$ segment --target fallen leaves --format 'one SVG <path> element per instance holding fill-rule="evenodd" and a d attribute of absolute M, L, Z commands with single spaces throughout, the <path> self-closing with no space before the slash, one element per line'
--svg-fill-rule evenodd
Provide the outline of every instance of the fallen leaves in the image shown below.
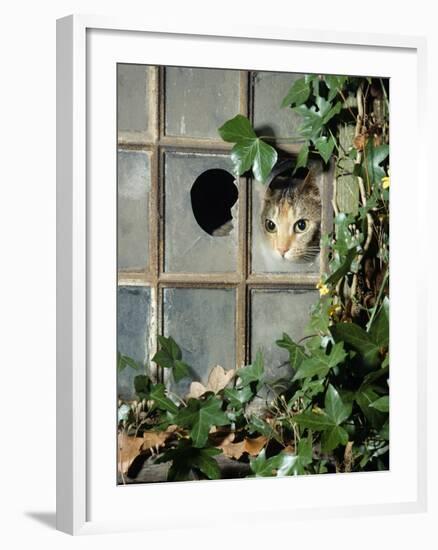
<path fill-rule="evenodd" d="M 222 450 L 223 454 L 229 458 L 238 459 L 245 453 L 251 456 L 257 456 L 264 447 L 268 440 L 265 436 L 261 436 L 254 438 L 244 438 L 241 442 L 234 443 L 235 433 L 232 432 L 217 446 Z"/>
<path fill-rule="evenodd" d="M 197 399 L 208 392 L 212 392 L 216 394 L 227 386 L 233 378 L 235 374 L 235 370 L 233 369 L 226 371 L 221 366 L 217 365 L 210 372 L 206 386 L 199 382 L 192 382 L 190 388 L 187 398 L 192 398 Z"/>
<path fill-rule="evenodd" d="M 120 432 L 118 436 L 118 468 L 120 473 L 125 474 L 134 460 L 140 453 L 151 450 L 152 454 L 165 444 L 168 439 L 176 430 L 178 426 L 171 425 L 164 431 L 145 431 L 142 437 L 131 436 L 126 434 L 125 432 Z"/>

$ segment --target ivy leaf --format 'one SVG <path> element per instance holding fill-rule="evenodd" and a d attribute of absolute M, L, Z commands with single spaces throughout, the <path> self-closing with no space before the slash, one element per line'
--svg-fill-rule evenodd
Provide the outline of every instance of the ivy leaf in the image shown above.
<path fill-rule="evenodd" d="M 325 377 L 332 368 L 344 361 L 346 354 L 342 342 L 337 342 L 332 348 L 329 354 L 327 355 L 324 350 L 318 349 L 314 351 L 312 356 L 306 359 L 302 362 L 293 379 L 296 380 L 312 377 L 316 375 Z"/>
<path fill-rule="evenodd" d="M 183 378 L 189 376 L 189 372 L 190 366 L 185 363 L 184 362 L 179 360 L 175 360 L 174 362 L 173 371 L 173 375 L 176 382 L 180 381 Z"/>
<path fill-rule="evenodd" d="M 299 368 L 301 364 L 307 357 L 304 351 L 303 347 L 297 344 L 285 333 L 283 333 L 283 338 L 276 341 L 276 345 L 287 350 L 289 353 L 289 358 L 292 369 L 295 371 Z"/>
<path fill-rule="evenodd" d="M 362 164 L 362 178 L 372 184 L 379 184 L 382 178 L 386 175 L 384 170 L 380 164 L 389 156 L 389 146 L 385 144 L 375 147 L 372 139 L 369 139 L 366 144 L 364 152 L 364 161 Z"/>
<path fill-rule="evenodd" d="M 180 409 L 175 419 L 177 424 L 190 429 L 190 435 L 194 446 L 199 448 L 204 446 L 207 441 L 210 429 L 214 426 L 222 426 L 230 423 L 227 416 L 221 409 L 222 405 L 222 401 L 217 399 L 214 395 L 210 395 L 205 401 L 190 399 L 186 408 Z"/>
<path fill-rule="evenodd" d="M 353 261 L 357 254 L 357 247 L 353 247 L 348 251 L 344 260 L 341 266 L 335 271 L 331 274 L 325 282 L 328 286 L 330 284 L 335 286 L 339 280 L 350 272 L 351 266 L 352 261 Z"/>
<path fill-rule="evenodd" d="M 231 157 L 237 174 L 240 175 L 248 171 L 251 167 L 255 178 L 260 182 L 264 183 L 268 177 L 273 167 L 277 161 L 278 156 L 276 150 L 269 144 L 258 138 L 248 119 L 242 115 L 238 115 L 225 123 L 219 130 L 220 137 L 228 142 L 234 142 L 235 144 L 231 152 Z"/>
<path fill-rule="evenodd" d="M 229 400 L 230 404 L 233 408 L 238 409 L 242 408 L 248 401 L 250 401 L 254 394 L 249 385 L 240 389 L 236 388 L 226 388 L 224 391 L 224 396 Z"/>
<path fill-rule="evenodd" d="M 379 345 L 373 341 L 370 335 L 358 325 L 354 323 L 338 323 L 330 327 L 330 331 L 335 341 L 340 342 L 342 341 L 348 344 L 360 353 L 366 364 L 374 367 L 379 361 Z"/>
<path fill-rule="evenodd" d="M 275 439 L 280 442 L 280 440 L 277 434 L 271 425 L 258 416 L 253 414 L 250 419 L 248 426 L 251 433 L 257 432 L 269 439 Z"/>
<path fill-rule="evenodd" d="M 298 456 L 287 453 L 281 453 L 267 459 L 265 453 L 265 449 L 263 449 L 256 458 L 250 458 L 250 467 L 256 477 L 265 477 L 289 475 L 289 472 L 298 459 Z"/>
<path fill-rule="evenodd" d="M 259 138 L 247 139 L 237 142 L 231 152 L 231 158 L 238 174 L 241 175 L 252 167 L 252 170 L 255 178 L 263 184 L 268 177 L 277 160 L 278 156 L 276 150 L 271 146 Z"/>
<path fill-rule="evenodd" d="M 387 414 L 381 412 L 374 408 L 370 407 L 371 404 L 378 400 L 380 396 L 376 393 L 372 387 L 368 387 L 364 388 L 361 387 L 355 394 L 355 399 L 357 403 L 362 411 L 365 417 L 371 425 L 373 427 L 376 429 L 380 429 L 384 423 L 387 418 Z"/>
<path fill-rule="evenodd" d="M 214 456 L 221 454 L 220 450 L 214 447 L 200 448 L 193 447 L 188 439 L 181 439 L 176 448 L 168 450 L 154 462 L 157 464 L 172 461 L 172 465 L 169 470 L 168 475 L 168 481 L 183 481 L 189 479 L 191 472 L 199 473 L 200 471 L 207 479 L 220 479 L 220 470 Z"/>
<path fill-rule="evenodd" d="M 310 144 L 306 143 L 301 147 L 297 157 L 296 165 L 294 171 L 294 173 L 300 168 L 308 166 L 307 165 L 309 153 L 309 145 Z"/>
<path fill-rule="evenodd" d="M 151 386 L 151 381 L 147 375 L 137 375 L 134 379 L 134 388 L 137 395 L 140 399 L 145 399 L 149 397 L 150 390 Z"/>
<path fill-rule="evenodd" d="M 151 360 L 163 368 L 167 368 L 172 369 L 174 366 L 174 359 L 169 355 L 167 351 L 163 350 L 158 350 L 155 354 Z"/>
<path fill-rule="evenodd" d="M 309 97 L 310 93 L 310 87 L 308 83 L 304 77 L 300 79 L 295 81 L 284 98 L 281 104 L 281 108 L 283 108 L 291 105 L 296 107 L 306 102 Z"/>
<path fill-rule="evenodd" d="M 322 447 L 323 452 L 329 452 L 334 449 L 340 445 L 346 445 L 349 439 L 348 434 L 344 428 L 340 426 L 335 426 L 323 433 L 321 441 Z"/>
<path fill-rule="evenodd" d="M 163 351 L 166 351 L 170 357 L 174 360 L 179 360 L 183 357 L 180 349 L 178 345 L 172 337 L 170 336 L 166 338 L 166 337 L 159 335 L 158 338 L 159 343 Z"/>
<path fill-rule="evenodd" d="M 369 330 L 369 334 L 373 341 L 379 346 L 383 348 L 387 348 L 389 344 L 389 301 L 386 297 L 378 314 L 375 318 Z"/>
<path fill-rule="evenodd" d="M 369 407 L 371 407 L 379 411 L 384 413 L 388 413 L 389 411 L 389 396 L 387 395 L 381 397 L 375 401 L 369 404 Z"/>
<path fill-rule="evenodd" d="M 345 403 L 340 396 L 338 391 L 330 384 L 328 387 L 325 398 L 325 410 L 322 410 L 305 412 L 295 416 L 294 419 L 300 426 L 316 431 L 323 432 L 322 439 L 322 447 L 324 452 L 328 452 L 340 445 L 345 445 L 348 441 L 348 432 L 340 425 L 351 416 L 352 406 L 351 402 Z"/>
<path fill-rule="evenodd" d="M 379 434 L 381 438 L 386 440 L 389 441 L 389 420 L 387 420 L 381 429 L 379 433 Z"/>
<path fill-rule="evenodd" d="M 205 452 L 205 449 L 201 449 L 199 455 L 192 457 L 191 463 L 192 467 L 197 468 L 209 479 L 220 479 L 220 469 L 218 463 L 212 458 L 212 454 L 209 452 Z"/>
<path fill-rule="evenodd" d="M 222 139 L 227 142 L 236 143 L 247 139 L 251 140 L 257 137 L 255 132 L 248 118 L 239 114 L 226 122 L 220 127 L 218 131 Z"/>
<path fill-rule="evenodd" d="M 325 112 L 323 116 L 323 123 L 324 125 L 328 123 L 332 118 L 341 112 L 342 108 L 342 104 L 341 102 L 337 102 L 333 107 L 330 106 Z M 331 104 L 328 101 L 329 105 Z"/>
<path fill-rule="evenodd" d="M 315 140 L 315 146 L 326 164 L 328 163 L 335 147 L 335 143 L 332 137 L 328 138 L 323 136 Z"/>
<path fill-rule="evenodd" d="M 256 381 L 258 387 L 260 386 L 263 378 L 264 372 L 264 364 L 262 352 L 258 350 L 255 360 L 252 364 L 238 369 L 236 375 L 239 377 L 238 386 L 241 387 L 247 386 Z"/>
<path fill-rule="evenodd" d="M 307 428 L 313 431 L 321 432 L 332 428 L 336 426 L 336 425 L 330 417 L 322 409 L 317 412 L 313 411 L 306 411 L 294 416 L 294 421 L 304 428 Z"/>
<path fill-rule="evenodd" d="M 148 398 L 149 399 L 154 401 L 154 407 L 174 414 L 178 412 L 178 408 L 176 404 L 166 396 L 165 392 L 165 388 L 164 384 L 157 384 L 153 386 Z"/>
<path fill-rule="evenodd" d="M 352 409 L 352 403 L 345 404 L 341 398 L 337 390 L 329 383 L 325 398 L 325 411 L 330 417 L 337 426 L 341 424 L 350 416 Z"/>
<path fill-rule="evenodd" d="M 152 361 L 164 368 L 172 369 L 172 373 L 175 381 L 177 382 L 189 375 L 190 366 L 182 361 L 182 352 L 175 340 L 171 337 L 158 336 L 158 339 L 161 349 L 153 356 Z"/>
<path fill-rule="evenodd" d="M 342 109 L 342 102 L 337 102 L 333 107 L 332 103 L 320 96 L 316 97 L 316 104 L 309 107 L 303 104 L 294 108 L 294 111 L 300 115 L 303 119 L 302 125 L 300 126 L 299 131 L 302 136 L 310 139 L 315 143 L 321 133 L 323 126 L 329 122 L 335 115 L 339 114 Z"/>
<path fill-rule="evenodd" d="M 328 101 L 332 101 L 336 96 L 340 90 L 344 87 L 346 80 L 347 82 L 347 77 L 343 76 L 325 75 L 324 79 L 329 89 Z"/>
<path fill-rule="evenodd" d="M 124 355 L 119 352 L 117 354 L 117 371 L 122 372 L 126 367 L 130 367 L 136 370 L 140 369 L 139 368 L 139 365 L 135 360 L 130 357 L 126 355 Z"/>

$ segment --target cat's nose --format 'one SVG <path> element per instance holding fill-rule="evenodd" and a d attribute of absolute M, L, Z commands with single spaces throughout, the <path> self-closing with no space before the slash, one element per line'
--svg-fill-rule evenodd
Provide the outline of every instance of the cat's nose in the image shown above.
<path fill-rule="evenodd" d="M 287 252 L 288 252 L 289 248 L 287 247 L 277 247 L 277 249 L 281 256 L 284 257 Z"/>

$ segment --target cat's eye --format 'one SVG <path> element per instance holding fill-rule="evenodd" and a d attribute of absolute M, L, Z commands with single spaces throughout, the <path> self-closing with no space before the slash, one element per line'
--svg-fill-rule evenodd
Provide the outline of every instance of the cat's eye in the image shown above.
<path fill-rule="evenodd" d="M 276 231 L 276 223 L 269 219 L 266 219 L 265 222 L 265 228 L 267 232 L 272 233 Z"/>
<path fill-rule="evenodd" d="M 308 220 L 303 219 L 299 219 L 294 225 L 294 230 L 296 233 L 300 233 L 305 232 L 308 227 Z"/>

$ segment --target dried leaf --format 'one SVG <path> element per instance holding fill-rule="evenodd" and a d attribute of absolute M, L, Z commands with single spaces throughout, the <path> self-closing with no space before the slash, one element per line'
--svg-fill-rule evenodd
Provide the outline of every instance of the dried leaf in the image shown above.
<path fill-rule="evenodd" d="M 222 449 L 223 454 L 229 458 L 238 459 L 245 453 L 249 454 L 251 456 L 257 456 L 266 444 L 267 442 L 267 438 L 263 436 L 251 439 L 250 438 L 246 438 L 239 442 L 235 443 L 233 442 L 235 438 L 235 433 L 231 433 L 217 446 Z"/>
<path fill-rule="evenodd" d="M 143 442 L 141 446 L 141 451 L 145 451 L 150 449 L 154 450 L 163 445 L 164 445 L 168 438 L 174 433 L 177 428 L 177 425 L 171 425 L 164 431 L 148 431 L 144 432 L 143 437 Z"/>
<path fill-rule="evenodd" d="M 222 366 L 216 365 L 210 372 L 206 386 L 199 382 L 192 382 L 190 388 L 187 398 L 192 398 L 197 399 L 207 392 L 212 392 L 216 394 L 228 385 L 234 376 L 236 370 L 232 369 L 225 371 Z"/>
<path fill-rule="evenodd" d="M 359 151 L 362 151 L 364 148 L 366 140 L 366 135 L 364 134 L 359 134 L 354 138 L 353 143 L 354 147 Z"/>
<path fill-rule="evenodd" d="M 203 395 L 207 390 L 205 386 L 201 383 L 195 381 L 191 383 L 189 392 L 187 396 L 188 399 L 191 398 L 197 399 Z"/>
<path fill-rule="evenodd" d="M 118 464 L 119 471 L 124 474 L 126 473 L 135 458 L 142 452 L 149 450 L 153 450 L 164 445 L 167 440 L 175 431 L 178 427 L 174 425 L 170 425 L 165 431 L 148 431 L 144 432 L 143 437 L 128 436 L 125 432 L 119 433 L 118 440 L 118 447 L 119 451 Z"/>
<path fill-rule="evenodd" d="M 259 436 L 259 437 L 251 439 L 247 438 L 246 440 L 245 438 L 245 452 L 252 456 L 257 456 L 266 444 L 268 439 L 264 436 Z"/>
<path fill-rule="evenodd" d="M 234 376 L 236 370 L 232 369 L 225 371 L 221 366 L 216 365 L 210 372 L 207 384 L 207 390 L 212 391 L 216 394 L 227 386 Z"/>
<path fill-rule="evenodd" d="M 119 472 L 126 473 L 135 457 L 140 453 L 140 449 L 144 441 L 142 437 L 129 436 L 123 432 L 119 433 L 118 440 L 118 464 Z"/>

